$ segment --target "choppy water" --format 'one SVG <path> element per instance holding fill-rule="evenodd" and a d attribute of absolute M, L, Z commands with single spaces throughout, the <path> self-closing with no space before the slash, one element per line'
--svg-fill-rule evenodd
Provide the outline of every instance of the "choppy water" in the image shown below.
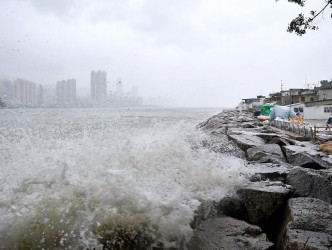
<path fill-rule="evenodd" d="M 200 147 L 202 141 L 208 138 L 203 132 L 195 129 L 196 124 L 221 111 L 216 109 L 76 109 L 28 109 L 26 110 L 0 110 L 0 242 L 2 249 L 100 249 L 104 248 L 113 249 L 129 248 L 146 249 L 150 246 L 162 243 L 164 247 L 179 247 L 182 242 L 190 238 L 192 233 L 190 225 L 195 211 L 203 200 L 219 199 L 232 191 L 235 184 L 243 181 L 243 176 L 239 174 L 243 169 L 244 163 L 240 159 L 211 152 L 207 149 Z"/>

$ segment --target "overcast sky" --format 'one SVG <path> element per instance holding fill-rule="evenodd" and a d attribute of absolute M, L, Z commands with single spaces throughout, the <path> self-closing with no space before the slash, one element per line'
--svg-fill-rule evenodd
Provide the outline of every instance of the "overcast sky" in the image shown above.
<path fill-rule="evenodd" d="M 308 13 L 310 9 L 318 9 L 326 2 L 322 0 L 309 0 L 305 9 L 283 0 L 196 0 L 0 0 L 0 78 L 23 78 L 41 84 L 55 84 L 58 80 L 77 78 L 77 88 L 90 88 L 90 70 L 106 70 L 110 89 L 115 89 L 115 81 L 121 77 L 125 88 L 130 88 L 133 84 L 139 86 L 139 93 L 144 96 L 163 96 L 176 99 L 179 106 L 200 106 L 235 107 L 241 99 L 280 90 L 281 79 L 285 88 L 305 88 L 305 83 L 316 84 L 321 80 L 332 78 L 332 20 L 328 9 L 318 23 L 321 28 L 317 31 L 309 31 L 303 38 L 286 32 L 288 23 L 301 12 Z"/>

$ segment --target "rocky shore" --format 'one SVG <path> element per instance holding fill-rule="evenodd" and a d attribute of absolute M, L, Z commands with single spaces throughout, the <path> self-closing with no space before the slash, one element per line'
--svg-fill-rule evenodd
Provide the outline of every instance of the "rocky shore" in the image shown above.
<path fill-rule="evenodd" d="M 217 202 L 208 202 L 202 205 L 192 226 L 195 230 L 193 238 L 187 245 L 188 249 L 210 250 L 215 249 L 296 249 L 332 249 L 332 156 L 318 150 L 318 146 L 311 142 L 296 141 L 281 131 L 261 123 L 255 119 L 244 116 L 236 111 L 226 111 L 212 117 L 205 122 L 201 123 L 198 127 L 210 135 L 210 140 L 202 143 L 210 150 L 242 158 L 248 161 L 248 166 L 252 171 L 249 182 L 236 187 L 236 194 L 231 197 L 227 197 Z"/>

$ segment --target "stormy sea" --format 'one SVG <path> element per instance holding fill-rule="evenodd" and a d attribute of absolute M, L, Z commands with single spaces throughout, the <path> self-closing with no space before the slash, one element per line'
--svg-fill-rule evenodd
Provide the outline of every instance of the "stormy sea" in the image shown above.
<path fill-rule="evenodd" d="M 190 225 L 198 208 L 203 201 L 219 199 L 234 192 L 234 186 L 244 181 L 243 168 L 244 160 L 225 154 L 213 152 L 202 143 L 208 140 L 207 135 L 195 126 L 222 110 L 214 108 L 133 108 L 129 109 L 0 109 L 0 235 L 1 249 L 157 249 L 182 248 L 192 235 L 193 230 Z"/>

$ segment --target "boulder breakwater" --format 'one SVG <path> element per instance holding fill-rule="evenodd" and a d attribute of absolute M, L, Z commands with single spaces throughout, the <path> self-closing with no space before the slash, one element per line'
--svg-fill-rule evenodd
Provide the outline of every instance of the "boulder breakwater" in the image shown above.
<path fill-rule="evenodd" d="M 236 111 L 225 111 L 198 125 L 198 128 L 203 130 L 210 135 L 210 140 L 202 142 L 204 147 L 208 147 L 212 151 L 227 154 L 247 160 L 246 167 L 252 170 L 248 182 L 235 187 L 235 195 L 226 197 L 219 201 L 207 202 L 200 207 L 192 224 L 194 231 L 194 236 L 187 245 L 188 249 L 292 249 L 332 249 L 332 156 L 319 151 L 319 146 L 314 143 L 294 140 L 289 135 L 268 125 L 264 125 L 255 119 L 244 116 Z"/>

